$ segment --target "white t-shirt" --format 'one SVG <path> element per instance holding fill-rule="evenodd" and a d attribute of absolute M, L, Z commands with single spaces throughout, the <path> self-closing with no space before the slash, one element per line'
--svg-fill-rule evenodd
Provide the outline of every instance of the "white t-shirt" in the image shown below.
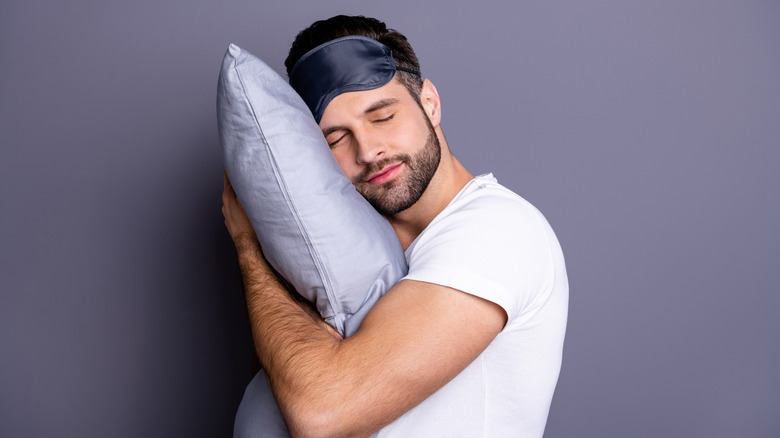
<path fill-rule="evenodd" d="M 506 326 L 481 355 L 454 379 L 416 407 L 374 435 L 380 437 L 542 437 L 552 397 L 559 374 L 568 307 L 568 284 L 563 256 L 557 238 L 541 213 L 524 199 L 498 184 L 490 173 L 474 178 L 410 245 L 405 254 L 410 268 L 407 279 L 444 285 L 498 303 L 509 316 Z"/>

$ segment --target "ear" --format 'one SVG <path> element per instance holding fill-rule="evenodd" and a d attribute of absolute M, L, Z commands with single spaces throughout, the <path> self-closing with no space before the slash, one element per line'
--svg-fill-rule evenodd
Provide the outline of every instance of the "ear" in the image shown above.
<path fill-rule="evenodd" d="M 438 127 L 441 122 L 441 104 L 439 95 L 437 89 L 430 80 L 426 79 L 423 82 L 420 93 L 420 102 L 426 114 L 434 127 Z"/>

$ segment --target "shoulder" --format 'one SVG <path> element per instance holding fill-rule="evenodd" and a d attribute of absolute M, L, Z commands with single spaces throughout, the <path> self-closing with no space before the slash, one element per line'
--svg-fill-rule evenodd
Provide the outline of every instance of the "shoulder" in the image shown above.
<path fill-rule="evenodd" d="M 518 245 L 526 249 L 534 249 L 529 244 L 538 243 L 543 247 L 548 243 L 548 238 L 552 231 L 547 221 L 540 211 L 522 197 L 499 184 L 489 174 L 473 179 L 459 194 L 429 225 L 412 244 L 407 251 L 407 256 L 434 246 L 442 245 L 479 251 L 508 249 L 512 245 Z M 469 248 L 468 243 L 479 243 L 476 248 Z"/>
<path fill-rule="evenodd" d="M 492 176 L 476 177 L 419 236 L 406 252 L 410 270 L 407 278 L 436 283 L 467 292 L 497 303 L 504 308 L 509 316 L 522 310 L 524 306 L 549 289 L 554 280 L 556 254 L 560 252 L 557 240 L 545 217 L 528 201 L 497 183 Z"/>

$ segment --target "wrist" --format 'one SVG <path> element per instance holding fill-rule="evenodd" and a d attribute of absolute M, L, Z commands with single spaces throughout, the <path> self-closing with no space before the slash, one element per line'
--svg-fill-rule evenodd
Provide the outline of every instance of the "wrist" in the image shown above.
<path fill-rule="evenodd" d="M 261 252 L 258 240 L 257 240 L 256 236 L 245 233 L 233 236 L 233 242 L 236 249 L 239 254 L 246 252 Z"/>
<path fill-rule="evenodd" d="M 236 249 L 239 265 L 242 270 L 248 269 L 254 271 L 258 269 L 265 270 L 270 269 L 267 264 L 257 239 L 254 235 L 239 235 L 234 238 L 234 244 Z"/>

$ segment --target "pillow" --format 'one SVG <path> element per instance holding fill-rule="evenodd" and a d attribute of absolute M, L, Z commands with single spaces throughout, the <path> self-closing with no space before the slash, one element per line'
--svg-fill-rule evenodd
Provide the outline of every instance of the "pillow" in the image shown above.
<path fill-rule="evenodd" d="M 285 81 L 261 60 L 231 43 L 224 58 L 218 84 L 217 101 L 218 129 L 228 176 L 256 232 L 266 259 L 300 294 L 314 304 L 325 321 L 346 338 L 355 333 L 366 314 L 381 296 L 407 273 L 407 267 L 401 246 L 390 224 L 357 191 L 338 165 L 306 104 Z M 270 437 L 290 436 L 262 371 L 254 377 L 245 391 L 234 425 L 234 437 Z"/>
<path fill-rule="evenodd" d="M 301 295 L 313 303 L 323 318 L 346 338 L 355 333 L 366 313 L 379 298 L 406 273 L 407 267 L 401 246 L 390 224 L 357 191 L 338 165 L 310 111 L 298 94 L 273 70 L 253 55 L 231 44 L 224 58 L 219 79 L 217 105 L 219 134 L 228 176 L 256 232 L 266 259 Z"/>

